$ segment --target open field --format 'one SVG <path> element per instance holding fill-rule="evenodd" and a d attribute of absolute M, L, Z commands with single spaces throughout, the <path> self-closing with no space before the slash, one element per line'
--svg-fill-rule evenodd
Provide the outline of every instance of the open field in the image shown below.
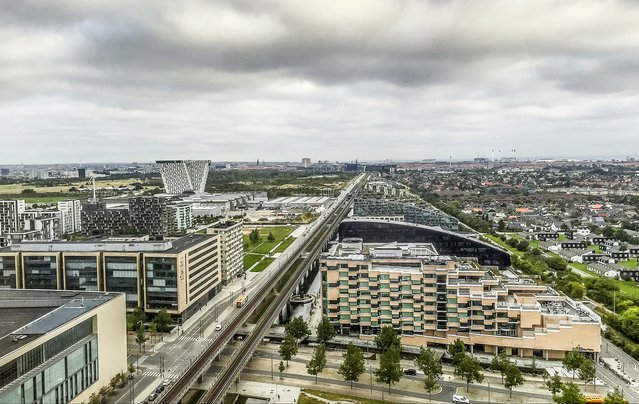
<path fill-rule="evenodd" d="M 247 270 L 257 262 L 262 260 L 256 267 L 251 270 L 253 272 L 260 272 L 266 268 L 274 259 L 267 256 L 274 247 L 281 243 L 274 252 L 282 252 L 296 239 L 293 237 L 288 237 L 298 226 L 269 226 L 267 227 L 256 227 L 260 234 L 260 241 L 253 243 L 249 241 L 249 234 L 253 227 L 245 227 L 243 236 L 244 252 L 244 269 Z M 268 238 L 268 234 L 273 234 L 274 240 L 269 242 Z"/>
<path fill-rule="evenodd" d="M 92 188 L 92 180 L 79 180 L 77 181 L 72 181 L 68 183 L 60 185 L 47 185 L 35 183 L 5 184 L 0 185 L 0 194 L 4 195 L 9 194 L 13 195 L 22 193 L 26 189 L 31 189 L 38 193 L 62 193 L 69 192 L 70 188 L 82 188 L 80 187 Z M 116 180 L 110 179 L 96 179 L 96 188 L 112 187 L 115 188 L 122 186 L 130 186 L 135 183 L 141 183 L 144 187 L 144 180 L 140 179 L 120 179 Z M 151 189 L 155 187 L 147 187 Z"/>

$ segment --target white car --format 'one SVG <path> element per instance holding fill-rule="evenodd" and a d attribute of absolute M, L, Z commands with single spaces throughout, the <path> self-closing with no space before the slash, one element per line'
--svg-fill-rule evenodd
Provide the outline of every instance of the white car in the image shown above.
<path fill-rule="evenodd" d="M 469 404 L 470 403 L 469 399 L 462 395 L 460 395 L 455 394 L 452 398 L 452 402 L 455 403 Z"/>
<path fill-rule="evenodd" d="M 221 324 L 217 324 L 215 327 L 215 331 L 220 331 L 222 329 L 222 325 Z"/>
<path fill-rule="evenodd" d="M 165 387 L 170 385 L 172 381 L 171 379 L 164 379 L 164 381 L 162 383 L 163 387 L 164 385 Z"/>

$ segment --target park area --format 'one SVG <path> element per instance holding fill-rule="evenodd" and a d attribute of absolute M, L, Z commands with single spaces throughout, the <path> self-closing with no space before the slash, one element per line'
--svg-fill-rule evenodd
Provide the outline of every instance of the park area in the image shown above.
<path fill-rule="evenodd" d="M 274 259 L 271 255 L 284 252 L 295 239 L 291 234 L 297 229 L 297 226 L 289 225 L 283 226 L 271 226 L 249 227 L 245 228 L 243 237 L 244 253 L 244 269 L 253 272 L 260 272 L 266 268 Z"/>

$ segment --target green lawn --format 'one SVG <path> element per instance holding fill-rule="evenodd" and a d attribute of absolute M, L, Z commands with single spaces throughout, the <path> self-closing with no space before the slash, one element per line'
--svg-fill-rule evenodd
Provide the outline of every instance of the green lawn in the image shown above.
<path fill-rule="evenodd" d="M 305 391 L 316 396 L 318 396 L 334 402 L 347 401 L 360 404 L 395 404 L 391 401 L 385 401 L 365 398 L 358 396 L 354 396 L 323 391 L 308 389 L 302 390 Z"/>
<path fill-rule="evenodd" d="M 264 270 L 269 265 L 274 261 L 274 258 L 264 258 L 250 271 L 253 272 L 260 272 Z"/>
<path fill-rule="evenodd" d="M 259 261 L 262 257 L 262 255 L 254 255 L 250 254 L 244 256 L 244 269 L 247 270 L 254 264 Z"/>
<path fill-rule="evenodd" d="M 638 264 L 637 258 L 634 258 L 628 261 L 620 261 L 619 264 L 625 267 L 632 269 L 636 268 Z"/>
<path fill-rule="evenodd" d="M 248 236 L 249 235 L 245 233 L 243 241 L 245 245 L 248 245 L 245 252 L 252 252 L 260 254 L 268 254 L 277 244 L 283 240 L 298 227 L 294 226 L 273 226 L 271 227 L 264 227 L 258 228 L 260 235 L 260 241 L 257 243 L 250 243 Z M 274 241 L 268 241 L 268 236 L 271 232 L 274 237 Z"/>
<path fill-rule="evenodd" d="M 296 238 L 292 237 L 288 237 L 273 251 L 276 253 L 281 253 L 283 252 L 294 242 Z"/>
<path fill-rule="evenodd" d="M 499 237 L 493 236 L 489 234 L 484 234 L 485 237 L 495 242 L 504 248 L 511 252 L 520 254 L 521 252 L 502 241 Z"/>

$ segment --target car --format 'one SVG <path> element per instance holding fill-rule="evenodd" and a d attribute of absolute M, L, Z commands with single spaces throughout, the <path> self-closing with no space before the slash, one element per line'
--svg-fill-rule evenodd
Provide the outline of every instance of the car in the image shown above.
<path fill-rule="evenodd" d="M 148 396 L 148 401 L 152 402 L 152 401 L 156 400 L 157 396 L 158 398 L 157 394 L 153 393 Z"/>
<path fill-rule="evenodd" d="M 417 374 L 417 371 L 414 369 L 406 369 L 402 372 L 406 375 L 410 375 L 413 376 Z"/>
<path fill-rule="evenodd" d="M 172 382 L 172 380 L 170 379 L 164 379 L 163 383 L 161 384 L 164 386 L 169 386 Z"/>
<path fill-rule="evenodd" d="M 469 399 L 462 395 L 460 395 L 455 394 L 452 398 L 452 402 L 455 403 L 469 404 L 470 403 Z"/>
<path fill-rule="evenodd" d="M 159 385 L 156 389 L 155 392 L 158 394 L 162 393 L 164 389 L 164 386 L 163 385 Z"/>
<path fill-rule="evenodd" d="M 217 324 L 215 327 L 215 331 L 220 331 L 222 329 L 222 325 L 221 324 Z"/>

